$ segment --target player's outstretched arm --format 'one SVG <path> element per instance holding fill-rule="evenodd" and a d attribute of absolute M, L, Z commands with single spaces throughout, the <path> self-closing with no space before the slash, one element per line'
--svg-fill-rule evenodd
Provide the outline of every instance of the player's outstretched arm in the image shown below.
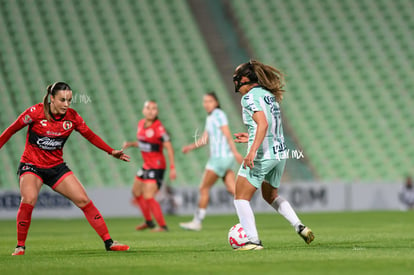
<path fill-rule="evenodd" d="M 115 150 L 112 148 L 106 143 L 96 134 L 90 129 L 85 127 L 84 131 L 80 132 L 82 136 L 83 136 L 90 142 L 98 148 L 106 152 L 116 158 L 128 162 L 131 158 L 123 152 L 123 148 L 122 150 Z"/>
<path fill-rule="evenodd" d="M 128 162 L 130 161 L 130 156 L 124 153 L 123 150 L 113 150 L 111 154 L 114 157 L 121 160 Z"/>
<path fill-rule="evenodd" d="M 236 133 L 234 134 L 235 138 L 234 142 L 235 141 L 237 143 L 247 143 L 248 141 L 249 136 L 247 132 L 246 134 L 245 132 L 243 133 Z"/>
<path fill-rule="evenodd" d="M 138 146 L 138 141 L 125 141 L 122 146 L 122 150 L 124 150 L 130 147 L 138 147 L 139 145 Z"/>
<path fill-rule="evenodd" d="M 182 152 L 185 154 L 193 150 L 206 145 L 208 142 L 209 137 L 208 136 L 208 132 L 206 131 L 204 131 L 201 137 L 195 140 L 195 142 L 191 144 L 183 146 L 182 148 Z M 195 137 L 197 137 L 196 135 Z"/>
<path fill-rule="evenodd" d="M 23 128 L 30 123 L 31 123 L 31 119 L 29 116 L 29 119 L 25 119 L 23 116 L 24 113 L 21 115 L 5 130 L 3 132 L 0 136 L 0 150 L 6 142 L 17 132 Z"/>

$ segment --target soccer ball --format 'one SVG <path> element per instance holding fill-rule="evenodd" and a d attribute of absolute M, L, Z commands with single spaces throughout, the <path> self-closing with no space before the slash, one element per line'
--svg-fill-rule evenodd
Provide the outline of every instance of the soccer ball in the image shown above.
<path fill-rule="evenodd" d="M 244 245 L 248 240 L 247 236 L 244 230 L 241 225 L 242 224 L 236 224 L 229 229 L 228 235 L 228 239 L 230 246 L 234 249 L 236 249 Z"/>

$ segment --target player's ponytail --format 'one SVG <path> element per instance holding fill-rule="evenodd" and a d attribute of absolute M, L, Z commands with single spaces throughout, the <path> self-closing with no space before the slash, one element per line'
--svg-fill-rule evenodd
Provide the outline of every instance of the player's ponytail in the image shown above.
<path fill-rule="evenodd" d="M 43 99 L 43 103 L 44 113 L 47 120 L 50 121 L 50 112 L 49 95 L 51 96 L 55 96 L 56 92 L 60 90 L 71 90 L 70 86 L 66 83 L 62 82 L 56 82 L 52 84 L 47 86 L 47 92 Z"/>
<path fill-rule="evenodd" d="M 56 84 L 52 84 L 47 86 L 47 92 L 43 99 L 43 107 L 45 116 L 48 121 L 50 120 L 50 113 L 49 115 L 50 109 L 49 100 L 49 96 L 51 93 L 52 87 Z"/>
<path fill-rule="evenodd" d="M 256 77 L 257 75 L 259 85 L 270 91 L 275 97 L 277 102 L 281 102 L 283 98 L 283 94 L 285 91 L 283 88 L 285 84 L 284 76 L 282 72 L 277 69 L 273 67 L 254 60 L 249 61 L 253 66 Z"/>

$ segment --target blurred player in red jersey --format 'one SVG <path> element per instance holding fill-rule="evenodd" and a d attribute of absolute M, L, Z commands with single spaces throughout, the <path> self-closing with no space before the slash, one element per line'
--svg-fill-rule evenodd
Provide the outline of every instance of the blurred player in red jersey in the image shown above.
<path fill-rule="evenodd" d="M 139 147 L 144 163 L 142 168 L 137 173 L 133 185 L 132 192 L 134 197 L 133 202 L 140 208 L 145 219 L 145 223 L 137 226 L 136 230 L 152 229 L 155 232 L 169 231 L 168 230 L 160 205 L 155 199 L 155 195 L 161 187 L 166 167 L 166 161 L 163 152 L 163 148 L 166 148 L 168 155 L 170 167 L 170 179 L 173 180 L 177 177 L 174 162 L 174 151 L 168 134 L 164 127 L 158 118 L 158 109 L 156 101 L 146 101 L 144 105 L 143 112 L 144 118 L 138 122 L 137 137 L 137 141 L 124 142 L 123 147 L 124 150 L 129 147 Z M 159 225 L 156 229 L 152 220 L 152 214 Z"/>
<path fill-rule="evenodd" d="M 104 220 L 99 211 L 88 196 L 83 186 L 63 160 L 63 147 L 73 130 L 77 131 L 95 146 L 116 158 L 125 161 L 129 161 L 129 156 L 124 154 L 122 150 L 114 150 L 108 145 L 87 126 L 81 116 L 73 109 L 69 107 L 72 100 L 72 91 L 68 84 L 61 82 L 57 82 L 47 87 L 47 92 L 42 103 L 37 104 L 29 108 L 20 115 L 17 120 L 6 129 L 0 136 L 0 149 L 10 139 L 12 135 L 26 126 L 29 126 L 27 134 L 25 147 L 18 170 L 21 199 L 16 221 L 17 225 L 17 245 L 15 251 L 12 255 L 25 255 L 25 244 L 31 221 L 33 209 L 37 201 L 38 195 L 43 184 L 47 185 L 70 200 L 84 212 L 85 217 L 104 242 L 107 251 L 120 251 L 129 250 L 129 246 L 121 244 L 112 240 Z"/>

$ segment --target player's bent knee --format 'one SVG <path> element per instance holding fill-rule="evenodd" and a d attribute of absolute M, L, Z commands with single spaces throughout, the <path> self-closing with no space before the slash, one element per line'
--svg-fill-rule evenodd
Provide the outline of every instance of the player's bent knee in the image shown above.
<path fill-rule="evenodd" d="M 134 197 L 138 197 L 143 194 L 142 193 L 142 192 L 138 190 L 132 190 L 132 194 Z"/>
<path fill-rule="evenodd" d="M 262 193 L 262 196 L 265 201 L 269 204 L 270 204 L 275 200 L 277 196 L 276 196 L 273 194 L 268 194 Z"/>
<path fill-rule="evenodd" d="M 73 199 L 72 201 L 77 207 L 82 208 L 86 206 L 90 201 L 91 200 L 87 197 L 83 197 L 81 198 Z"/>
<path fill-rule="evenodd" d="M 37 201 L 37 195 L 36 197 L 30 196 L 25 196 L 23 197 L 22 195 L 21 202 L 22 203 L 29 204 L 33 206 L 35 206 L 35 205 Z"/>

